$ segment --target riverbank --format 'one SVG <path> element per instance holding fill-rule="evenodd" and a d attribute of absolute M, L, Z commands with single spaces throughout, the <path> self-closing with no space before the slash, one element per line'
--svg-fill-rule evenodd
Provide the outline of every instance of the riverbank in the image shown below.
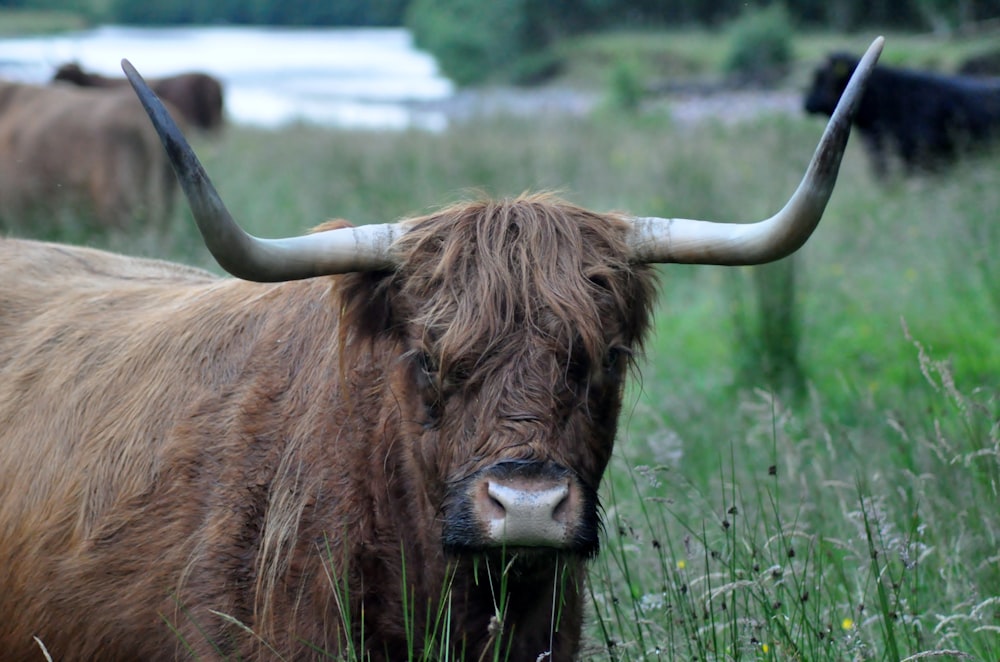
<path fill-rule="evenodd" d="M 462 90 L 447 98 L 409 104 L 414 111 L 426 114 L 440 114 L 445 123 L 467 121 L 486 116 L 509 115 L 517 117 L 552 116 L 562 115 L 580 117 L 599 110 L 606 101 L 605 95 L 600 92 L 555 86 L 535 88 L 494 87 Z M 682 125 L 690 125 L 708 121 L 714 121 L 729 125 L 751 120 L 767 114 L 795 116 L 802 113 L 801 91 L 795 89 L 751 90 L 734 88 L 660 95 L 648 99 L 641 105 L 640 112 L 655 112 L 669 115 L 672 120 Z"/>

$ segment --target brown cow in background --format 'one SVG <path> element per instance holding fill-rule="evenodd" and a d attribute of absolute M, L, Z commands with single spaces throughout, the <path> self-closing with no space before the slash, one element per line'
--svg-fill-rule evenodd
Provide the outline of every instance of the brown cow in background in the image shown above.
<path fill-rule="evenodd" d="M 464 204 L 398 223 L 355 228 L 329 225 L 307 236 L 264 241 L 244 233 L 229 214 L 187 143 L 134 71 L 126 67 L 167 148 L 206 242 L 222 266 L 241 279 L 225 279 L 177 265 L 39 242 L 0 240 L 0 648 L 9 660 L 38 657 L 34 636 L 59 660 L 282 659 L 447 659 L 572 660 L 580 647 L 586 561 L 598 551 L 600 522 L 597 489 L 611 457 L 627 371 L 648 330 L 654 297 L 654 262 L 749 264 L 777 260 L 800 247 L 816 226 L 832 191 L 858 96 L 882 44 L 877 41 L 826 130 L 800 187 L 780 213 L 756 224 L 732 224 L 594 213 L 544 195 Z"/>
<path fill-rule="evenodd" d="M 15 228 L 44 233 L 59 219 L 86 220 L 99 227 L 127 228 L 139 220 L 155 226 L 170 216 L 177 183 L 163 150 L 139 103 L 127 88 L 113 92 L 79 89 L 67 86 L 42 86 L 0 81 L 0 228 Z"/>
<path fill-rule="evenodd" d="M 223 87 L 219 80 L 212 76 L 201 72 L 190 72 L 151 80 L 150 85 L 154 92 L 162 99 L 171 102 L 182 114 L 184 119 L 195 127 L 208 132 L 218 131 L 223 125 Z M 68 63 L 59 67 L 52 80 L 67 82 L 83 87 L 127 87 L 127 79 L 120 77 L 108 77 L 84 71 L 77 63 Z"/>

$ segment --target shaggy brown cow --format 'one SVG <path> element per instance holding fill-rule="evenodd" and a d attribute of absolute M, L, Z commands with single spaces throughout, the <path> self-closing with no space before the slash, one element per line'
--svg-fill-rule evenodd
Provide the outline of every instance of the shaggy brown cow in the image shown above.
<path fill-rule="evenodd" d="M 877 41 L 833 118 L 797 192 L 777 216 L 751 225 L 597 214 L 545 196 L 465 204 L 392 225 L 325 228 L 315 235 L 270 241 L 247 236 L 232 220 L 186 142 L 131 70 L 181 179 L 208 245 L 226 269 L 247 280 L 223 279 L 185 267 L 72 247 L 10 240 L 0 243 L 0 645 L 10 660 L 35 655 L 33 635 L 59 660 L 270 659 L 318 660 L 325 654 L 376 660 L 451 659 L 569 660 L 578 652 L 586 562 L 599 548 L 598 486 L 611 455 L 626 373 L 648 327 L 655 282 L 650 262 L 745 264 L 777 259 L 799 248 L 818 222 L 833 187 L 860 88 L 882 45 Z"/>
<path fill-rule="evenodd" d="M 223 124 L 223 87 L 218 79 L 208 74 L 200 72 L 189 72 L 150 81 L 150 86 L 159 97 L 172 103 L 181 113 L 186 121 L 195 127 L 209 132 L 220 130 Z M 85 71 L 75 62 L 59 66 L 52 80 L 67 82 L 83 87 L 128 87 L 128 81 L 121 77 L 108 77 Z"/>
<path fill-rule="evenodd" d="M 71 218 L 87 217 L 98 225 L 125 228 L 139 220 L 156 225 L 170 215 L 177 183 L 154 130 L 133 95 L 126 89 L 112 93 L 63 87 L 40 86 L 0 81 L 0 226 L 40 229 L 37 224 L 51 224 L 53 219 L 68 213 Z"/>

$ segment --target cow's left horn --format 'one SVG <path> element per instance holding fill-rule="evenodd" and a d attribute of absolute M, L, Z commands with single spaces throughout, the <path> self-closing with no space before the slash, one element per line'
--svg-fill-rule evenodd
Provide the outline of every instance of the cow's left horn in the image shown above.
<path fill-rule="evenodd" d="M 671 262 L 680 263 L 728 265 L 748 265 L 765 263 L 785 257 L 802 246 L 817 226 L 832 192 L 850 130 L 850 125 L 869 76 L 882 50 L 884 39 L 878 36 L 871 45 L 857 67 L 832 116 L 799 186 L 782 210 L 770 218 L 752 224 L 722 223 L 686 219 L 634 218 L 629 239 L 635 261 L 658 263 Z"/>
<path fill-rule="evenodd" d="M 395 262 L 392 252 L 392 243 L 406 230 L 402 224 L 382 224 L 339 229 L 283 239 L 261 239 L 248 234 L 232 218 L 193 151 L 167 110 L 127 59 L 122 61 L 122 68 L 156 129 L 184 191 L 206 245 L 221 267 L 233 275 L 244 279 L 265 282 L 292 280 L 324 275 L 391 268 Z"/>

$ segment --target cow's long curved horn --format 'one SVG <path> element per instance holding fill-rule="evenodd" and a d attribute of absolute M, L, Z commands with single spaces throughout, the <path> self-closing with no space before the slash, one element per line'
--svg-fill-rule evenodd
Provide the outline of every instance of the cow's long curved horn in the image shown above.
<path fill-rule="evenodd" d="M 869 76 L 882 50 L 884 39 L 878 36 L 871 45 L 857 67 L 832 116 L 799 186 L 785 206 L 775 215 L 765 220 L 747 224 L 649 217 L 632 219 L 633 224 L 629 239 L 635 260 L 640 262 L 733 265 L 761 264 L 779 259 L 792 253 L 803 245 L 818 224 L 833 189 L 850 130 L 850 125 Z"/>
<path fill-rule="evenodd" d="M 393 267 L 392 243 L 407 229 L 401 224 L 382 224 L 339 229 L 283 239 L 261 239 L 246 233 L 231 216 L 192 149 L 164 106 L 129 62 L 122 59 L 122 68 L 156 129 L 184 191 L 206 245 L 221 267 L 234 276 L 248 280 L 270 282 L 300 279 L 324 275 L 385 269 Z"/>

